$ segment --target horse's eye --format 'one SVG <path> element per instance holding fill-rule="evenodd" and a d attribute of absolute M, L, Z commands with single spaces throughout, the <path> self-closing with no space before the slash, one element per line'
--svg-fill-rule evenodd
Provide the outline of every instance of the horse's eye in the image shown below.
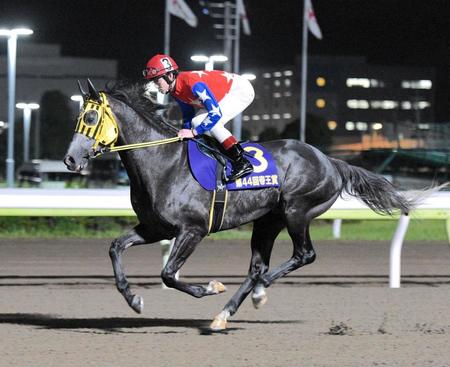
<path fill-rule="evenodd" d="M 93 110 L 88 110 L 84 115 L 83 119 L 86 125 L 92 126 L 93 125 L 97 124 L 98 120 L 98 115 L 97 111 Z"/>

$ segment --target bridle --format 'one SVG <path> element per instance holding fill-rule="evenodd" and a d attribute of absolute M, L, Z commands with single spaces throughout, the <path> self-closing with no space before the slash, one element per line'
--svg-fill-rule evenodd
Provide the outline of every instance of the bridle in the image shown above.
<path fill-rule="evenodd" d="M 105 93 L 99 91 L 97 99 L 88 98 L 85 102 L 82 110 L 79 115 L 76 127 L 75 132 L 95 140 L 92 150 L 89 154 L 90 159 L 109 152 L 116 152 L 126 150 L 136 149 L 161 145 L 181 141 L 179 137 L 170 138 L 154 141 L 115 146 L 119 135 L 119 130 L 118 125 L 110 107 Z"/>
<path fill-rule="evenodd" d="M 106 153 L 150 147 L 179 142 L 183 140 L 177 136 L 160 140 L 115 146 L 119 135 L 119 128 L 117 122 L 109 104 L 105 92 L 97 92 L 89 78 L 88 81 L 89 93 L 84 92 L 80 82 L 78 81 L 80 91 L 84 97 L 85 102 L 78 118 L 75 132 L 95 140 L 93 147 L 89 152 L 89 158 L 94 158 Z M 226 155 L 214 149 L 197 138 L 192 138 L 197 144 L 201 145 L 208 150 L 213 151 L 217 154 L 227 159 Z M 161 117 L 160 122 L 165 125 L 176 133 L 179 130 Z"/>

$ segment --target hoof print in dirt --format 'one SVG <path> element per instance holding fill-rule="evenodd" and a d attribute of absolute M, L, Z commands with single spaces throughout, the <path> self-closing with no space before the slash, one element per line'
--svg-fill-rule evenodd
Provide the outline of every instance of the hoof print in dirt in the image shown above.
<path fill-rule="evenodd" d="M 421 323 L 416 323 L 415 328 L 418 331 L 424 334 L 445 334 L 446 332 L 444 328 L 440 327 L 436 327 L 432 325 L 426 323 L 420 324 Z"/>
<path fill-rule="evenodd" d="M 333 323 L 329 330 L 328 334 L 331 335 L 352 335 L 352 328 L 346 325 L 345 323 L 341 322 L 338 324 L 334 324 L 334 321 Z"/>

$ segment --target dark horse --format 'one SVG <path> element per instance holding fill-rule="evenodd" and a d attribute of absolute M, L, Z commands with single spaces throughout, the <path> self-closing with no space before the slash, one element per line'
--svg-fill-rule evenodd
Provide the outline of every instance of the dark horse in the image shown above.
<path fill-rule="evenodd" d="M 309 225 L 313 219 L 328 210 L 343 191 L 359 198 L 373 210 L 387 215 L 397 208 L 407 214 L 414 204 L 402 195 L 383 177 L 325 155 L 314 147 L 296 140 L 278 140 L 261 144 L 273 155 L 278 168 L 280 187 L 255 190 L 229 192 L 222 230 L 233 228 L 253 221 L 253 232 L 251 242 L 252 254 L 248 274 L 243 283 L 211 325 L 212 330 L 226 329 L 227 318 L 235 313 L 248 294 L 253 290 L 253 300 L 256 306 L 266 303 L 265 289 L 276 280 L 297 269 L 314 261 L 316 256 L 309 233 Z M 122 267 L 122 252 L 133 245 L 154 243 L 163 239 L 176 238 L 170 257 L 161 274 L 163 282 L 168 286 L 198 297 L 216 294 L 226 290 L 220 282 L 213 281 L 207 286 L 190 284 L 177 279 L 176 274 L 200 242 L 208 233 L 212 193 L 203 189 L 192 177 L 188 163 L 186 142 L 175 142 L 150 148 L 124 150 L 119 153 L 130 179 L 131 203 L 140 223 L 129 232 L 114 240 L 109 250 L 118 289 L 132 308 L 139 313 L 143 310 L 143 298 L 132 293 Z M 106 92 L 98 93 L 88 80 L 89 92 L 84 94 L 85 102 L 79 117 L 76 131 L 64 161 L 69 170 L 78 171 L 85 166 L 90 158 L 106 147 L 116 143 L 120 145 L 162 140 L 176 136 L 174 132 L 158 113 L 155 105 L 144 96 L 143 86 L 138 84 L 112 88 Z M 293 256 L 277 267 L 269 270 L 269 262 L 274 241 L 284 227 L 288 231 L 293 243 Z"/>

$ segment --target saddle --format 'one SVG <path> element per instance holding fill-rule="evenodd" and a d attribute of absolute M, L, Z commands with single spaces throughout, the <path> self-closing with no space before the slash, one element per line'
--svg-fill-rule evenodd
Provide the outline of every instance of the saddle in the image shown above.
<path fill-rule="evenodd" d="M 209 223 L 209 233 L 221 230 L 228 195 L 228 191 L 236 190 L 259 189 L 279 186 L 277 170 L 275 163 L 269 151 L 259 144 L 252 142 L 243 143 L 242 145 L 250 162 L 254 168 L 253 173 L 230 182 L 225 181 L 232 169 L 231 164 L 223 152 L 221 145 L 214 139 L 204 135 L 193 140 L 188 140 L 188 159 L 191 172 L 196 181 L 206 190 L 213 192 Z"/>
<path fill-rule="evenodd" d="M 200 152 L 209 157 L 217 161 L 216 176 L 216 183 L 218 179 L 220 183 L 225 184 L 226 180 L 227 164 L 230 160 L 225 153 L 223 146 L 214 139 L 206 135 L 204 135 L 196 139 L 197 146 Z"/>
<path fill-rule="evenodd" d="M 231 164 L 222 152 L 222 148 L 214 139 L 203 136 L 197 139 L 188 141 L 188 152 L 189 164 L 192 175 L 203 188 L 209 191 L 213 191 L 222 186 L 226 186 L 227 190 L 259 189 L 270 187 L 279 187 L 277 169 L 275 162 L 268 150 L 260 144 L 252 142 L 247 142 L 242 144 L 248 159 L 255 169 L 252 173 L 236 180 L 227 182 L 225 177 L 229 177 L 232 168 Z"/>

